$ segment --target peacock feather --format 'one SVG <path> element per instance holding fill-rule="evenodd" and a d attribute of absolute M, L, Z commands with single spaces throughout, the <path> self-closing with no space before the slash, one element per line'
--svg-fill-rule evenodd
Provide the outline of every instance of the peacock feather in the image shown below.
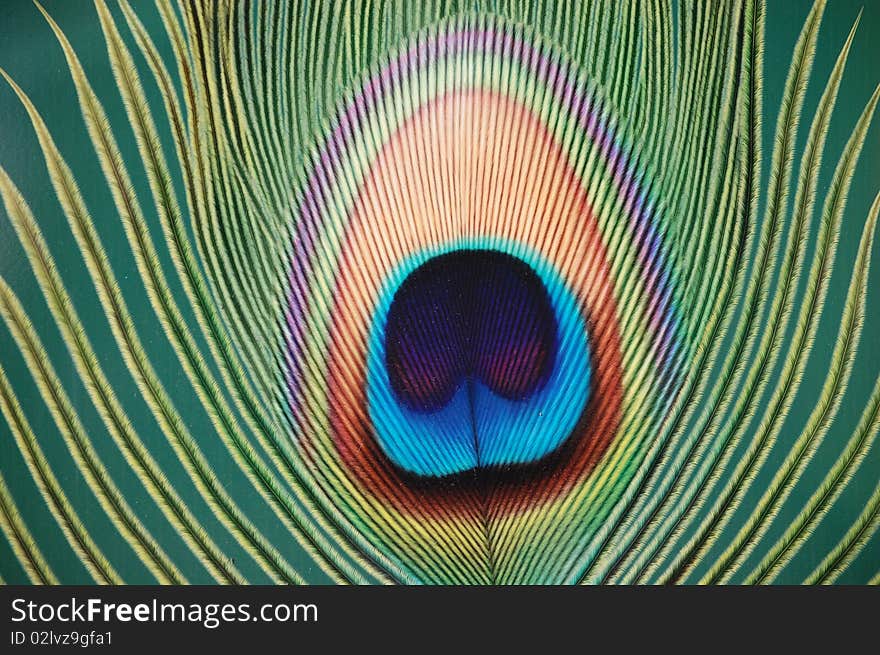
<path fill-rule="evenodd" d="M 876 273 L 870 269 L 878 212 L 874 115 L 880 94 L 872 45 L 845 1 L 771 9 L 759 0 L 713 3 L 661 0 L 574 2 L 141 2 L 13 3 L 3 9 L 2 76 L 0 323 L 0 574 L 4 582 L 87 583 L 811 583 L 878 582 L 880 367 L 876 339 Z"/>

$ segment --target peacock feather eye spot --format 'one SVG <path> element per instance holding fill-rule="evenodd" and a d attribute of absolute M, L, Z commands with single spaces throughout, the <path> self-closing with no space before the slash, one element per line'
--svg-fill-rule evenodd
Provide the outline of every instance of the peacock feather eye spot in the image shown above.
<path fill-rule="evenodd" d="M 496 250 L 457 250 L 430 259 L 410 273 L 396 292 L 390 307 L 385 332 L 387 369 L 391 386 L 398 400 L 413 411 L 433 413 L 447 406 L 462 385 L 483 385 L 492 393 L 511 401 L 525 401 L 545 384 L 553 367 L 557 348 L 557 323 L 547 289 L 534 269 L 520 259 Z"/>
<path fill-rule="evenodd" d="M 560 449 L 572 435 L 590 397 L 591 364 L 589 339 L 580 304 L 554 269 L 536 254 L 517 256 L 522 247 L 508 243 L 510 252 L 481 246 L 479 242 L 416 257 L 396 277 L 377 305 L 367 376 L 367 396 L 376 438 L 382 451 L 399 469 L 421 478 L 443 478 L 471 471 L 535 465 Z"/>

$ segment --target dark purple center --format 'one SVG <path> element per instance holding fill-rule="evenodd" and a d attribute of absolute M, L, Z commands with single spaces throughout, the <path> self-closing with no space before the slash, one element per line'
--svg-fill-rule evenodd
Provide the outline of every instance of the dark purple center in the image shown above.
<path fill-rule="evenodd" d="M 413 271 L 398 288 L 390 307 L 385 331 L 386 363 L 392 389 L 399 400 L 413 411 L 429 413 L 445 407 L 465 380 L 479 381 L 497 395 L 510 400 L 524 400 L 543 385 L 553 368 L 556 346 L 557 324 L 548 293 L 541 279 L 531 267 L 516 257 L 495 250 L 458 250 L 432 258 Z"/>

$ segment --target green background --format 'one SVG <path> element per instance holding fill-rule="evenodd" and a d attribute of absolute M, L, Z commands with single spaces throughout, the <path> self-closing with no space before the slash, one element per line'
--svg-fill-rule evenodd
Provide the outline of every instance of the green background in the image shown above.
<path fill-rule="evenodd" d="M 33 100 L 80 183 L 83 196 L 97 224 L 148 353 L 194 436 L 202 443 L 214 430 L 184 376 L 149 304 L 81 116 L 73 85 L 60 47 L 38 9 L 28 0 L 0 0 L 0 64 Z M 0 162 L 28 201 L 42 227 L 63 278 L 68 282 L 76 307 L 99 350 L 98 355 L 126 411 L 178 491 L 248 578 L 260 582 L 264 576 L 222 529 L 190 483 L 163 437 L 125 368 L 53 190 L 36 139 L 25 112 L 9 86 L 0 81 Z M 208 582 L 207 573 L 162 518 L 111 441 L 67 353 L 4 210 L 0 206 L 0 273 L 22 300 L 91 436 L 138 514 L 192 582 Z M 880 76 L 880 1 L 830 0 L 825 15 L 797 144 L 802 148 L 812 114 L 839 51 L 863 3 L 863 13 L 830 129 L 818 192 L 822 199 L 839 155 Z M 781 435 L 753 490 L 760 492 L 809 416 L 825 376 L 862 227 L 880 180 L 880 120 L 875 118 L 853 181 L 829 293 L 802 389 L 798 394 Z M 127 583 L 145 583 L 152 579 L 108 520 L 75 467 L 9 333 L 0 322 L 0 359 L 15 387 L 18 398 L 70 500 L 110 561 L 117 565 Z M 880 262 L 876 241 L 873 249 L 864 328 L 849 388 L 828 437 L 767 536 L 778 537 L 806 494 L 811 493 L 856 426 L 880 369 Z M 152 214 L 146 179 L 111 71 L 96 11 L 90 2 L 63 0 L 44 3 L 72 43 L 98 96 L 104 103 L 152 230 L 159 234 L 158 218 Z M 88 582 L 88 574 L 68 545 L 31 479 L 7 425 L 0 419 L 0 465 L 17 505 L 53 571 L 66 583 Z M 811 3 L 779 0 L 767 6 L 764 78 L 764 189 L 766 185 L 776 115 L 793 48 Z M 781 581 L 797 582 L 817 564 L 860 514 L 880 475 L 880 448 L 875 447 L 808 545 L 790 565 Z M 324 575 L 279 526 L 265 506 L 247 506 L 249 517 L 296 567 L 311 582 L 327 582 Z M 880 570 L 880 535 L 876 535 L 839 582 L 863 582 Z M 248 485 L 243 475 L 219 446 L 205 451 L 220 478 L 233 492 Z M 28 581 L 7 542 L 0 538 L 0 575 L 7 584 Z M 160 48 L 168 49 L 153 2 L 132 3 Z M 135 56 L 152 101 L 160 98 L 143 60 Z M 165 149 L 173 149 L 168 129 L 159 125 Z M 167 254 L 160 251 L 163 269 L 172 270 Z M 175 171 L 177 192 L 182 196 L 182 181 Z M 814 249 L 812 238 L 806 252 L 808 262 Z M 733 528 L 747 516 L 740 510 Z M 111 12 L 121 21 L 121 12 L 111 5 Z M 122 35 L 136 53 L 127 30 Z"/>

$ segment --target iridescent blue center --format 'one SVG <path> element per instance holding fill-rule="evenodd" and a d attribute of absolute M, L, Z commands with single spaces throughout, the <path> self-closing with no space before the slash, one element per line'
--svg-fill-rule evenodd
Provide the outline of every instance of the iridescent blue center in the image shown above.
<path fill-rule="evenodd" d="M 570 435 L 582 413 L 589 395 L 590 364 L 588 340 L 579 305 L 551 269 L 533 256 L 531 264 L 508 252 L 483 248 L 457 248 L 428 257 L 398 273 L 396 282 L 380 299 L 368 357 L 368 402 L 379 445 L 396 465 L 418 476 L 441 477 L 471 470 L 537 462 L 557 449 Z"/>

